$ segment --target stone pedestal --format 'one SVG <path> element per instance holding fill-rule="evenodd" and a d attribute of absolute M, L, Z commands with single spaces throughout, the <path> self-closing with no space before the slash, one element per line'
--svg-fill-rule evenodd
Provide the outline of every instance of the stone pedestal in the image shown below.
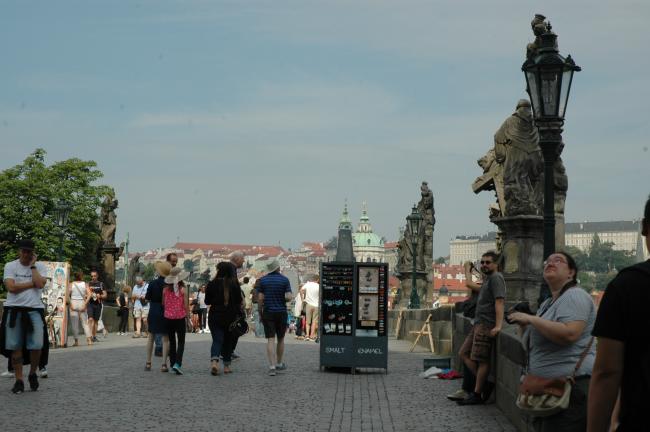
<path fill-rule="evenodd" d="M 420 308 L 428 308 L 431 306 L 432 298 L 431 290 L 429 288 L 431 284 L 427 280 L 427 272 L 417 271 L 416 274 L 416 287 L 420 301 Z M 400 272 L 397 276 L 400 280 L 400 297 L 396 307 L 399 309 L 407 309 L 409 305 L 410 301 L 412 282 L 412 272 Z"/>
<path fill-rule="evenodd" d="M 103 283 L 107 293 L 107 303 L 114 303 L 117 296 L 117 293 L 115 289 L 115 264 L 116 258 L 119 252 L 119 247 L 117 247 L 114 245 L 105 245 L 101 247 L 102 257 L 102 266 L 100 278 Z"/>
<path fill-rule="evenodd" d="M 501 241 L 502 245 L 502 273 L 506 282 L 506 309 L 517 302 L 528 301 L 532 310 L 536 309 L 538 296 L 542 281 L 543 265 L 543 252 L 544 248 L 543 241 L 543 216 L 513 216 L 511 217 L 500 217 L 492 218 L 492 222 L 496 224 L 502 233 Z"/>

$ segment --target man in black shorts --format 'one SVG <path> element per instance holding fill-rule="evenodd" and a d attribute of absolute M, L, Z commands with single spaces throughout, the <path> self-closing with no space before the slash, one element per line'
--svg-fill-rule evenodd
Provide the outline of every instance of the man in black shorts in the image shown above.
<path fill-rule="evenodd" d="M 258 306 L 267 340 L 267 354 L 269 362 L 269 376 L 276 376 L 276 370 L 283 370 L 287 367 L 282 361 L 284 350 L 284 338 L 287 328 L 288 316 L 286 302 L 291 301 L 293 296 L 289 280 L 285 276 L 280 273 L 280 266 L 277 260 L 273 259 L 267 266 L 267 274 L 259 280 L 258 295 Z M 277 337 L 277 350 L 274 342 Z"/>
<path fill-rule="evenodd" d="M 98 272 L 93 270 L 91 273 L 91 281 L 89 282 L 89 286 L 92 293 L 87 306 L 87 310 L 89 325 L 91 329 L 93 343 L 98 341 L 96 336 L 98 321 L 100 320 L 103 306 L 103 300 L 108 296 L 102 282 L 98 278 Z"/>

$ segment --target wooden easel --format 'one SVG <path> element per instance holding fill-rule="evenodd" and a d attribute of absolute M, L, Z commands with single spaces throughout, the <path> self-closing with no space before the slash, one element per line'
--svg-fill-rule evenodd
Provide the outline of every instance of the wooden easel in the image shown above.
<path fill-rule="evenodd" d="M 403 318 L 403 310 L 400 310 L 398 314 L 397 322 L 396 324 L 395 337 L 399 339 L 399 335 Z"/>
<path fill-rule="evenodd" d="M 410 331 L 409 334 L 418 334 L 409 352 L 413 352 L 413 351 L 417 344 L 419 340 L 423 335 L 427 335 L 429 339 L 431 353 L 434 353 L 434 346 L 430 324 L 432 317 L 430 313 L 427 318 L 420 331 Z"/>

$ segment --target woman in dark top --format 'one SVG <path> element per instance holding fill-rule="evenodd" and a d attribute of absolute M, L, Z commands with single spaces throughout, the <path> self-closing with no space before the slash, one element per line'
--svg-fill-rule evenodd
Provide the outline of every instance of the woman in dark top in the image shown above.
<path fill-rule="evenodd" d="M 128 328 L 129 306 L 128 302 L 130 289 L 128 286 L 124 286 L 122 293 L 118 296 L 117 303 L 119 307 L 118 311 L 118 315 L 120 319 L 118 330 L 118 335 L 126 335 Z"/>
<path fill-rule="evenodd" d="M 217 273 L 214 279 L 208 283 L 205 295 L 205 302 L 210 308 L 208 318 L 208 325 L 210 329 L 212 338 L 211 355 L 211 375 L 219 375 L 218 363 L 221 354 L 224 366 L 223 370 L 224 374 L 231 373 L 230 366 L 234 339 L 228 329 L 230 325 L 238 316 L 241 312 L 243 299 L 234 267 L 228 262 L 222 262 L 217 265 Z"/>
<path fill-rule="evenodd" d="M 163 290 L 165 286 L 165 277 L 169 276 L 172 268 L 170 262 L 157 261 L 154 265 L 156 272 L 160 277 L 150 282 L 148 286 L 145 298 L 150 304 L 148 319 L 148 324 L 149 334 L 147 344 L 147 361 L 145 367 L 145 371 L 151 371 L 152 354 L 155 334 L 161 334 L 163 339 L 163 363 L 161 367 L 161 372 L 168 372 L 167 361 L 167 356 L 169 348 L 169 342 L 168 333 L 163 314 L 162 297 L 163 299 Z"/>

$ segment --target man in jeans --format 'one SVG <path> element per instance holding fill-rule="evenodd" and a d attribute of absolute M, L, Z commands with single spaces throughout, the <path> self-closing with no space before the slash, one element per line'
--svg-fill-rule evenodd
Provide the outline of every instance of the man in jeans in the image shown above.
<path fill-rule="evenodd" d="M 4 284 L 8 291 L 7 299 L 4 305 L 4 328 L 0 329 L 4 332 L 4 347 L 0 346 L 3 352 L 10 351 L 16 380 L 11 392 L 18 394 L 24 392 L 23 373 L 23 349 L 29 350 L 30 362 L 30 370 L 28 379 L 31 391 L 36 391 L 39 386 L 36 371 L 40 361 L 44 338 L 44 305 L 41 299 L 42 289 L 46 283 L 45 275 L 48 271 L 43 264 L 37 261 L 37 256 L 34 252 L 34 244 L 32 240 L 25 239 L 18 242 L 19 258 L 6 264 L 4 270 Z"/>
<path fill-rule="evenodd" d="M 504 316 L 504 302 L 506 291 L 504 278 L 497 270 L 498 255 L 491 250 L 482 255 L 480 263 L 484 279 L 480 290 L 476 309 L 475 324 L 471 331 L 472 337 L 472 343 L 466 349 L 470 351 L 470 357 L 462 356 L 467 367 L 476 375 L 475 390 L 464 399 L 456 403 L 460 405 L 475 405 L 485 403 L 481 395 L 489 373 L 491 354 L 495 343 L 495 339 L 501 329 Z"/>
<path fill-rule="evenodd" d="M 269 362 L 269 376 L 276 376 L 276 370 L 282 370 L 286 369 L 286 365 L 282 362 L 284 351 L 284 338 L 287 328 L 288 316 L 286 302 L 292 301 L 292 292 L 289 280 L 285 276 L 280 273 L 280 266 L 277 260 L 273 259 L 267 266 L 267 274 L 259 279 L 258 296 L 258 305 L 264 328 L 265 336 L 267 339 L 267 355 Z M 277 337 L 277 348 L 275 343 Z"/>

